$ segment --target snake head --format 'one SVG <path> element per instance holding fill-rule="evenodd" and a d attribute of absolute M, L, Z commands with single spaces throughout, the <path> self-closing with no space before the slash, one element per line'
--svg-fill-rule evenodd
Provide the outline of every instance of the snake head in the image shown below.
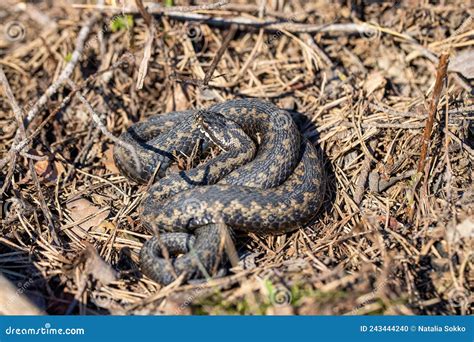
<path fill-rule="evenodd" d="M 233 121 L 224 117 L 224 116 L 218 113 L 206 111 L 197 111 L 195 118 L 195 122 L 197 126 L 207 139 L 224 151 L 230 150 L 235 143 L 236 136 L 236 132 L 242 132 L 241 128 Z"/>

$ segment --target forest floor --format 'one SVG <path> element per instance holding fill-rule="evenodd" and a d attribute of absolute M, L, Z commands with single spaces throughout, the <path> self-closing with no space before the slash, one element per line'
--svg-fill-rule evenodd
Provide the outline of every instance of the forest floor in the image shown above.
<path fill-rule="evenodd" d="M 1 312 L 8 314 L 45 312 L 51 314 L 335 314 L 429 314 L 472 314 L 474 211 L 473 167 L 474 151 L 473 99 L 474 13 L 465 0 L 433 5 L 425 1 L 392 2 L 268 0 L 253 4 L 242 1 L 205 6 L 183 1 L 165 1 L 174 6 L 146 3 L 141 11 L 134 2 L 107 1 L 101 6 L 89 2 L 47 1 L 23 2 L 7 0 L 0 3 L 0 58 L 2 97 L 0 105 L 0 136 L 2 225 L 0 229 Z M 224 276 L 199 283 L 183 284 L 178 280 L 164 288 L 141 274 L 137 258 L 141 247 L 151 235 L 141 224 L 136 211 L 148 187 L 130 181 L 119 173 L 112 159 L 114 140 L 132 124 L 158 113 L 205 107 L 224 100 L 245 97 L 260 98 L 306 117 L 301 130 L 324 151 L 328 182 L 323 208 L 312 226 L 280 236 L 237 235 L 236 246 L 243 259 Z"/>

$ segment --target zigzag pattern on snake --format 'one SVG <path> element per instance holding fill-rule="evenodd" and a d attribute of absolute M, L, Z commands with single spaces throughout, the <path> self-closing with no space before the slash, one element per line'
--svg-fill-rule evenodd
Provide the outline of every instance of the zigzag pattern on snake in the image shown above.
<path fill-rule="evenodd" d="M 213 273 L 222 257 L 222 233 L 218 225 L 222 223 L 234 230 L 264 234 L 281 234 L 303 227 L 314 217 L 322 203 L 325 183 L 321 158 L 315 147 L 302 136 L 288 112 L 280 109 L 269 103 L 252 99 L 238 99 L 224 102 L 199 111 L 195 110 L 155 115 L 146 121 L 135 124 L 122 135 L 122 139 L 135 146 L 143 168 L 138 171 L 128 150 L 119 145 L 115 146 L 114 155 L 115 161 L 121 172 L 129 178 L 142 183 L 147 182 L 156 171 L 158 180 L 147 194 L 141 206 L 141 221 L 151 231 L 160 232 L 159 237 L 155 237 L 145 243 L 140 254 L 142 271 L 151 278 L 166 285 L 181 275 L 187 280 Z M 179 154 L 190 155 L 199 140 L 220 145 L 221 153 L 215 158 L 191 170 L 169 173 L 169 167 Z M 164 246 L 170 255 L 185 254 L 177 258 L 167 259 L 162 256 Z"/>

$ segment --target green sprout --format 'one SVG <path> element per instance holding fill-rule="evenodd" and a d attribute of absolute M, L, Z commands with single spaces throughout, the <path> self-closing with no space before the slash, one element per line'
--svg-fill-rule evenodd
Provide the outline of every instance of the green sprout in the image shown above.
<path fill-rule="evenodd" d="M 110 29 L 112 32 L 116 32 L 120 30 L 132 28 L 134 23 L 133 19 L 133 15 L 126 15 L 124 16 L 118 16 L 114 17 L 110 23 Z"/>

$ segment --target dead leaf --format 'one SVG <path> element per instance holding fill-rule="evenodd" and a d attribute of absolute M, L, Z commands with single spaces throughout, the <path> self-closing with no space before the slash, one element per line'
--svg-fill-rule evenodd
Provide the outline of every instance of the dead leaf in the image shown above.
<path fill-rule="evenodd" d="M 56 169 L 58 175 L 65 173 L 66 170 L 65 169 L 62 163 L 58 161 L 54 161 L 54 166 Z"/>
<path fill-rule="evenodd" d="M 105 152 L 104 154 L 105 156 L 104 164 L 107 170 L 108 170 L 112 173 L 120 173 L 120 172 L 115 163 L 113 156 L 113 147 L 109 147 Z"/>
<path fill-rule="evenodd" d="M 51 161 L 47 160 L 39 160 L 41 161 L 36 161 L 34 164 L 34 168 L 38 176 L 42 181 L 54 183 L 56 180 L 58 176 L 58 171 L 57 171 L 55 166 Z"/>
<path fill-rule="evenodd" d="M 38 176 L 39 180 L 43 183 L 52 184 L 56 183 L 58 176 L 65 172 L 65 167 L 58 161 L 44 160 L 34 161 L 34 167 L 35 171 Z M 28 172 L 25 177 L 20 180 L 17 184 L 27 184 L 31 179 L 31 174 L 32 173 Z M 29 151 L 30 154 L 34 155 L 38 155 L 37 151 Z"/>
<path fill-rule="evenodd" d="M 474 79 L 474 50 L 467 50 L 460 52 L 456 57 L 452 58 L 448 66 L 448 70 L 451 71 L 458 72 L 468 79 Z"/>
<path fill-rule="evenodd" d="M 92 245 L 87 244 L 84 252 L 82 257 L 85 257 L 85 266 L 84 270 L 86 274 L 90 275 L 102 284 L 107 285 L 117 280 L 117 272 L 107 263 L 103 260 L 96 250 Z"/>
<path fill-rule="evenodd" d="M 386 80 L 382 74 L 382 73 L 376 71 L 369 74 L 365 82 L 364 83 L 364 90 L 366 91 L 367 95 L 368 96 L 375 92 L 377 90 L 385 87 L 387 81 Z"/>
<path fill-rule="evenodd" d="M 70 211 L 70 215 L 74 222 L 78 222 L 78 226 L 84 230 L 89 231 L 93 227 L 95 227 L 102 223 L 108 216 L 110 212 L 109 209 L 101 211 L 101 208 L 95 205 L 88 200 L 84 198 L 78 198 L 66 204 L 66 206 Z M 78 235 L 83 235 L 82 232 Z M 79 233 L 77 230 L 76 233 Z"/>

